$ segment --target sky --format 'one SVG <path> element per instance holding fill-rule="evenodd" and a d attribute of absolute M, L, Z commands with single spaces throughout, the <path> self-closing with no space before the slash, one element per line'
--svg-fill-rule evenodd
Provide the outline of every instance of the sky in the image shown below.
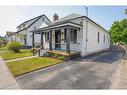
<path fill-rule="evenodd" d="M 52 22 L 54 13 L 57 13 L 59 17 L 59 18 L 63 17 L 72 13 L 76 13 L 82 15 L 86 15 L 86 13 L 85 6 L 46 6 L 42 5 L 44 6 L 0 6 L 0 36 L 5 36 L 7 30 L 8 31 L 16 32 L 16 27 L 23 22 L 30 19 L 40 15 L 45 14 Z M 127 15 L 124 14 L 125 10 L 127 7 L 127 6 L 87 6 L 88 8 L 88 17 L 93 20 L 97 23 L 99 24 L 107 30 L 109 30 L 111 26 L 114 21 L 119 20 L 126 18 L 127 18 Z"/>

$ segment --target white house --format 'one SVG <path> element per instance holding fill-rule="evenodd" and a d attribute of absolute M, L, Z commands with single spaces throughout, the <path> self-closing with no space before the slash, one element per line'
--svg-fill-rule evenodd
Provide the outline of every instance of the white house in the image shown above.
<path fill-rule="evenodd" d="M 32 33 L 29 32 L 35 29 L 42 28 L 52 24 L 52 23 L 47 17 L 47 15 L 46 17 L 43 13 L 43 15 L 41 15 L 26 21 L 22 23 L 18 26 L 17 27 L 17 32 L 16 32 L 12 35 L 16 35 L 16 36 L 15 40 L 18 41 L 23 45 L 27 47 L 32 47 Z M 35 43 L 37 43 L 41 41 L 40 37 L 41 39 L 41 37 L 39 33 L 35 35 Z"/>
<path fill-rule="evenodd" d="M 107 50 L 110 48 L 110 37 L 109 32 L 89 18 L 85 16 L 82 16 L 74 13 L 59 19 L 58 18 L 58 17 L 55 13 L 54 18 L 55 21 L 51 25 L 38 29 L 31 31 L 33 35 L 32 34 L 33 40 L 33 47 L 36 47 L 34 43 L 35 43 L 36 40 L 34 35 L 38 33 L 41 33 L 41 41 L 44 43 L 41 43 L 40 47 L 41 47 L 39 52 L 37 52 L 41 55 L 42 55 L 47 52 L 55 52 L 62 53 L 70 55 L 73 54 L 78 53 L 82 56 L 87 56 L 85 55 L 91 54 L 93 53 L 102 51 Z M 44 51 L 45 50 L 47 51 Z"/>
<path fill-rule="evenodd" d="M 15 32 L 7 31 L 5 37 L 6 40 L 10 42 L 10 41 L 14 41 L 16 38 L 15 34 L 14 36 Z"/>

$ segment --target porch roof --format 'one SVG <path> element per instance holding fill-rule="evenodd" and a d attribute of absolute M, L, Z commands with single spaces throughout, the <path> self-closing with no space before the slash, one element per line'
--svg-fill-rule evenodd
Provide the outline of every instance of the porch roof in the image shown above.
<path fill-rule="evenodd" d="M 46 30 L 50 30 L 60 28 L 65 27 L 65 28 L 69 26 L 72 27 L 80 29 L 82 26 L 81 24 L 78 24 L 71 21 L 63 21 L 61 22 L 55 23 L 46 27 L 40 28 L 35 30 L 29 31 L 32 32 L 36 32 L 34 33 L 39 32 L 44 32 Z"/>

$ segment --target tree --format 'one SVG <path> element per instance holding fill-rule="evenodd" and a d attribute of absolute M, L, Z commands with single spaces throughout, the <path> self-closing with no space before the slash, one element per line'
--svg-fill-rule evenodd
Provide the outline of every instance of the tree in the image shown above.
<path fill-rule="evenodd" d="M 125 14 L 127 14 L 127 9 L 125 9 Z"/>
<path fill-rule="evenodd" d="M 124 19 L 120 21 L 115 21 L 112 25 L 109 31 L 111 36 L 111 39 L 112 43 L 122 43 L 127 44 L 127 19 Z"/>

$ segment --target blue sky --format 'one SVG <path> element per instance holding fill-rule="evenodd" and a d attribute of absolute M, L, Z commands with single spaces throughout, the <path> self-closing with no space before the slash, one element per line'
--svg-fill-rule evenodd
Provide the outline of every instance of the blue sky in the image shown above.
<path fill-rule="evenodd" d="M 56 13 L 58 14 L 60 18 L 72 13 L 76 13 L 81 15 L 85 15 L 86 11 L 84 6 L 0 6 L 0 13 L 1 11 L 0 18 L 0 35 L 3 36 L 5 35 L 6 31 L 12 31 L 16 32 L 16 26 L 17 26 L 21 23 L 34 17 L 38 16 L 42 14 L 45 14 L 52 22 L 52 17 L 54 13 Z M 99 24 L 106 29 L 109 30 L 111 25 L 112 25 L 113 21 L 117 20 L 121 20 L 122 19 L 127 18 L 127 15 L 124 14 L 124 11 L 127 7 L 127 6 L 87 6 L 89 11 L 89 18 L 90 18 L 95 21 L 95 22 Z"/>

